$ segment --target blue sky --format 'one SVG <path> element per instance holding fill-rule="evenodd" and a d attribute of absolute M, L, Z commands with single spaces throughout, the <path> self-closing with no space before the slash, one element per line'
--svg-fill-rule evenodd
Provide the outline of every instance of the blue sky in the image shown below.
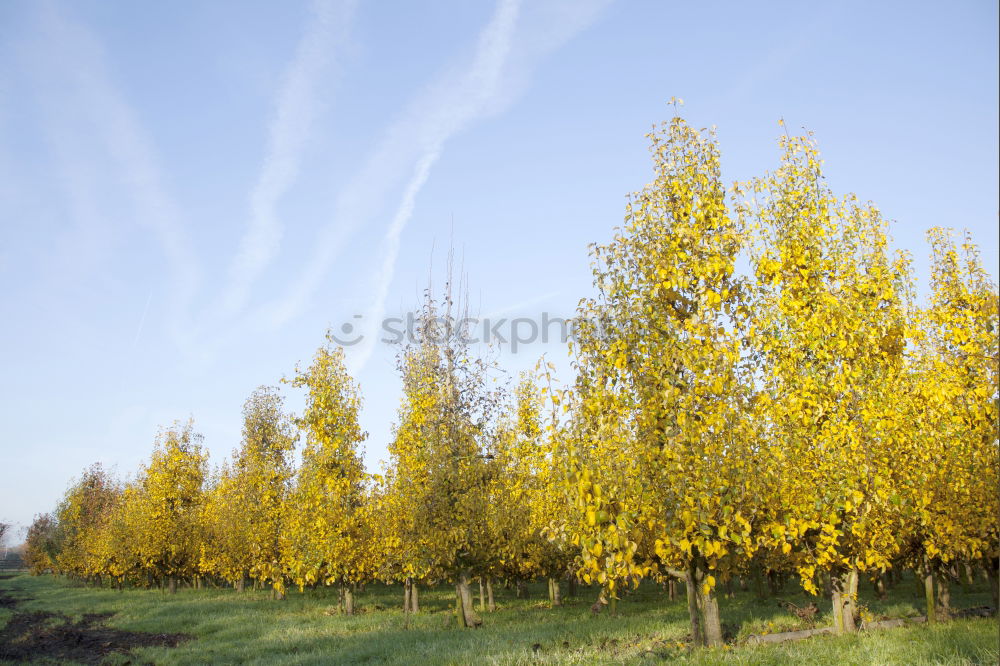
<path fill-rule="evenodd" d="M 451 243 L 468 277 L 473 310 L 482 314 L 569 316 L 591 287 L 587 243 L 606 241 L 621 219 L 625 197 L 651 177 L 644 134 L 671 115 L 670 96 L 684 98 L 683 114 L 695 125 L 717 125 L 727 180 L 748 178 L 776 165 L 778 120 L 816 133 L 833 189 L 876 202 L 893 224 L 896 246 L 913 252 L 918 279 L 927 284 L 925 229 L 939 224 L 970 229 L 995 280 L 998 270 L 998 55 L 996 2 L 688 3 L 563 0 L 392 3 L 312 2 L 7 2 L 0 3 L 0 416 L 0 518 L 25 525 L 35 513 L 51 510 L 71 477 L 96 460 L 128 476 L 148 457 L 157 427 L 192 416 L 217 464 L 239 443 L 241 403 L 258 384 L 275 384 L 313 354 L 328 326 L 398 314 L 416 305 L 435 257 L 437 276 Z M 399 395 L 392 347 L 358 344 L 347 353 L 366 397 L 367 462 L 373 470 L 383 458 Z M 533 366 L 540 353 L 563 360 L 565 350 L 552 343 L 501 354 L 501 363 L 512 372 Z M 290 409 L 302 398 L 288 391 Z"/>

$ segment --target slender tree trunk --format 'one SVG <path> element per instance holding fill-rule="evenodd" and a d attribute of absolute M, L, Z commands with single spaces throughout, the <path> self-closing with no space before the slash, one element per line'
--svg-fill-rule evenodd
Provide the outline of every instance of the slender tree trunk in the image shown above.
<path fill-rule="evenodd" d="M 784 588 L 785 581 L 782 575 L 775 571 L 768 571 L 766 577 L 771 596 L 776 597 L 781 593 Z"/>
<path fill-rule="evenodd" d="M 859 576 L 857 569 L 851 569 L 847 575 L 847 598 L 844 606 L 846 615 L 845 620 L 845 625 L 849 631 L 856 631 L 857 604 Z"/>
<path fill-rule="evenodd" d="M 558 580 L 549 576 L 548 581 L 548 592 L 550 604 L 550 607 L 556 607 L 561 605 L 561 599 Z"/>
<path fill-rule="evenodd" d="M 409 613 L 411 608 L 411 592 L 412 580 L 408 576 L 404 581 L 403 586 L 403 607 L 404 613 Z"/>
<path fill-rule="evenodd" d="M 677 592 L 676 585 L 676 581 L 672 576 L 667 583 L 668 593 L 668 597 L 670 601 L 675 601 Z"/>
<path fill-rule="evenodd" d="M 517 598 L 525 599 L 528 598 L 528 592 L 527 583 L 519 578 L 516 582 L 516 594 Z"/>
<path fill-rule="evenodd" d="M 760 566 L 752 566 L 752 573 L 756 599 L 764 599 L 767 597 L 762 569 Z"/>
<path fill-rule="evenodd" d="M 176 577 L 172 576 L 168 580 L 168 592 L 171 594 L 176 594 L 177 590 L 177 581 Z"/>
<path fill-rule="evenodd" d="M 874 586 L 877 598 L 883 601 L 887 599 L 887 574 L 883 571 L 878 574 L 874 582 Z"/>
<path fill-rule="evenodd" d="M 994 609 L 1000 609 L 1000 559 L 995 557 L 987 559 L 984 566 L 990 585 Z"/>
<path fill-rule="evenodd" d="M 416 580 L 412 580 L 410 600 L 411 606 L 411 612 L 415 614 L 420 612 L 419 604 L 418 583 Z"/>
<path fill-rule="evenodd" d="M 354 615 L 354 592 L 351 584 L 342 584 L 342 592 L 344 603 L 344 613 L 350 616 Z"/>
<path fill-rule="evenodd" d="M 845 573 L 841 572 L 830 572 L 832 590 L 831 595 L 835 632 L 839 634 L 846 633 L 852 633 L 856 631 L 855 616 L 856 605 L 854 600 L 857 592 L 857 570 L 851 570 Z"/>
<path fill-rule="evenodd" d="M 927 623 L 932 623 L 936 622 L 936 613 L 934 587 L 934 580 L 933 571 L 929 561 L 925 561 L 923 576 L 924 593 L 926 604 Z"/>
<path fill-rule="evenodd" d="M 697 585 L 694 570 L 694 566 L 692 563 L 685 572 L 685 583 L 690 623 L 691 627 L 692 640 L 695 645 L 705 645 L 705 636 L 701 623 L 696 589 Z"/>
<path fill-rule="evenodd" d="M 703 558 L 699 557 L 694 559 L 691 565 L 692 579 L 704 646 L 713 647 L 720 646 L 723 642 L 718 603 L 715 588 L 707 589 L 706 579 L 709 574 Z"/>
<path fill-rule="evenodd" d="M 457 585 L 457 604 L 459 611 L 459 619 L 461 626 L 468 628 L 474 628 L 480 626 L 482 623 L 481 619 L 476 616 L 473 606 L 473 600 L 470 585 L 470 579 L 468 571 L 463 571 L 459 577 L 459 581 Z"/>
<path fill-rule="evenodd" d="M 490 613 L 495 612 L 496 608 L 494 596 L 493 586 L 491 577 L 487 577 L 486 582 L 488 605 L 488 610 Z"/>
<path fill-rule="evenodd" d="M 478 580 L 479 586 L 479 609 L 480 613 L 486 613 L 486 606 L 484 576 L 480 576 Z"/>
<path fill-rule="evenodd" d="M 939 572 L 937 579 L 937 601 L 940 608 L 946 615 L 950 613 L 950 593 L 949 580 L 946 574 Z"/>

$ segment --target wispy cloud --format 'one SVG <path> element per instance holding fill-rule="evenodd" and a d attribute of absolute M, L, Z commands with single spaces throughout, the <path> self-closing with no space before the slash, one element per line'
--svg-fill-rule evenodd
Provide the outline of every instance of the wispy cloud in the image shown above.
<path fill-rule="evenodd" d="M 59 99 L 49 101 L 50 108 L 62 103 L 64 107 L 54 110 L 75 122 L 82 119 L 99 139 L 133 201 L 139 222 L 153 234 L 165 258 L 169 278 L 167 319 L 169 328 L 176 342 L 183 345 L 192 335 L 190 307 L 199 279 L 197 264 L 175 203 L 166 192 L 151 141 L 144 131 L 135 113 L 115 84 L 109 70 L 104 50 L 97 36 L 83 24 L 74 20 L 55 3 L 45 3 L 38 15 L 39 30 L 32 44 L 36 51 L 32 62 L 45 63 L 37 75 L 50 79 L 42 89 L 50 92 L 65 87 Z M 86 187 L 91 178 L 85 171 L 97 169 L 97 163 L 65 163 L 72 188 Z M 86 202 L 86 195 L 79 188 L 72 195 L 80 202 Z M 64 104 L 68 98 L 73 104 Z"/>
<path fill-rule="evenodd" d="M 429 177 L 431 169 L 439 157 L 447 140 L 484 111 L 495 96 L 502 77 L 503 67 L 509 53 L 519 8 L 519 0 L 501 0 L 490 22 L 480 36 L 475 57 L 461 85 L 466 93 L 466 105 L 448 108 L 452 115 L 442 114 L 427 137 L 425 147 L 382 242 L 382 259 L 375 281 L 375 290 L 369 311 L 363 320 L 372 328 L 384 317 L 386 299 L 394 272 L 399 249 L 400 237 L 414 210 L 417 195 Z M 350 359 L 354 372 L 360 372 L 370 358 L 375 342 L 373 331 L 369 331 L 358 353 Z"/>
<path fill-rule="evenodd" d="M 383 240 L 370 316 L 365 321 L 369 326 L 381 318 L 399 247 L 399 238 L 412 214 L 416 198 L 448 140 L 485 116 L 502 111 L 517 95 L 540 57 L 560 45 L 590 23 L 606 3 L 602 1 L 570 3 L 559 0 L 529 6 L 539 20 L 534 26 L 522 26 L 520 20 L 522 9 L 518 0 L 500 0 L 489 22 L 478 38 L 475 54 L 467 66 L 455 68 L 415 98 L 398 120 L 391 125 L 361 171 L 343 191 L 335 207 L 332 223 L 323 229 L 314 255 L 288 293 L 270 312 L 272 323 L 280 324 L 299 313 L 317 289 L 346 241 L 357 227 L 372 217 L 372 203 L 384 200 L 396 182 L 406 178 L 402 197 Z M 358 350 L 356 367 L 363 367 L 372 350 L 366 346 Z"/>
<path fill-rule="evenodd" d="M 338 46 L 346 41 L 346 33 L 356 6 L 356 0 L 317 0 L 313 3 L 311 20 L 281 85 L 269 131 L 267 153 L 256 184 L 250 196 L 250 217 L 249 228 L 240 242 L 238 252 L 230 267 L 228 285 L 223 297 L 223 314 L 231 314 L 244 307 L 254 281 L 278 252 L 283 230 L 277 209 L 279 201 L 294 184 L 316 119 L 321 109 L 318 91 L 333 60 Z"/>

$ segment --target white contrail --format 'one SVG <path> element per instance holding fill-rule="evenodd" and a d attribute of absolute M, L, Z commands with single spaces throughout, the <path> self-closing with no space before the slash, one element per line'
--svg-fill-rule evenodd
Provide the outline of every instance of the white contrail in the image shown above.
<path fill-rule="evenodd" d="M 505 69 L 508 65 L 519 8 L 518 1 L 502 1 L 498 6 L 493 18 L 481 36 L 477 53 L 466 79 L 464 98 L 468 104 L 455 110 L 455 114 L 440 125 L 440 133 L 429 145 L 412 178 L 397 212 L 383 240 L 383 259 L 376 281 L 376 288 L 372 304 L 363 321 L 368 330 L 358 351 L 351 359 L 352 371 L 356 374 L 365 367 L 374 349 L 379 323 L 385 316 L 385 305 L 398 254 L 400 236 L 413 211 L 416 195 L 427 179 L 431 168 L 441 154 L 445 141 L 479 116 L 486 114 L 502 103 L 501 97 L 504 93 Z M 596 14 L 600 6 L 593 6 L 590 11 L 577 12 L 572 20 L 561 20 L 563 33 L 548 34 L 542 42 L 541 52 L 553 48 L 590 22 Z"/>
<path fill-rule="evenodd" d="M 373 351 L 379 324 L 385 314 L 385 305 L 399 250 L 400 236 L 414 209 L 417 195 L 429 176 L 432 167 L 440 155 L 440 151 L 425 154 L 418 164 L 383 241 L 381 266 L 376 278 L 375 292 L 371 305 L 363 316 L 361 326 L 364 337 L 357 353 L 348 357 L 348 370 L 355 375 L 362 370 L 367 363 Z"/>
<path fill-rule="evenodd" d="M 368 330 L 361 347 L 351 361 L 355 373 L 364 368 L 374 348 L 376 328 L 384 315 L 385 303 L 395 268 L 401 234 L 413 213 L 416 197 L 428 178 L 432 167 L 440 155 L 447 140 L 483 112 L 497 93 L 505 62 L 509 53 L 519 8 L 519 0 L 501 0 L 493 17 L 480 37 L 475 57 L 460 87 L 464 94 L 460 96 L 465 103 L 459 106 L 454 105 L 458 100 L 449 94 L 450 102 L 439 109 L 440 114 L 430 126 L 431 131 L 426 138 L 426 145 L 397 210 L 383 239 L 381 267 L 375 279 L 376 287 L 371 306 L 362 322 Z"/>
<path fill-rule="evenodd" d="M 483 112 L 483 108 L 495 92 L 515 25 L 519 4 L 518 0 L 501 0 L 489 23 L 480 35 L 475 56 L 468 67 L 442 80 L 411 101 L 402 117 L 391 125 L 379 145 L 358 174 L 342 192 L 335 209 L 334 222 L 322 231 L 316 253 L 291 291 L 272 314 L 275 323 L 280 323 L 297 314 L 318 286 L 345 241 L 362 220 L 371 216 L 372 202 L 383 201 L 392 185 L 407 169 L 408 164 L 428 163 L 428 156 L 439 152 L 444 142 Z M 414 171 L 410 184 L 419 175 Z"/>
<path fill-rule="evenodd" d="M 198 272 L 194 256 L 180 221 L 180 216 L 171 198 L 166 194 L 152 147 L 132 109 L 113 83 L 107 67 L 103 48 L 94 34 L 83 25 L 70 19 L 53 3 L 47 3 L 39 14 L 41 51 L 38 55 L 52 64 L 59 85 L 67 85 L 74 105 L 58 111 L 84 117 L 92 126 L 118 168 L 119 174 L 135 204 L 139 221 L 150 229 L 164 253 L 170 281 L 167 318 L 170 331 L 176 341 L 182 344 L 191 338 L 191 323 L 189 309 L 198 281 Z"/>
<path fill-rule="evenodd" d="M 446 141 L 478 119 L 500 111 L 510 103 L 523 86 L 528 74 L 538 60 L 594 21 L 609 0 L 553 0 L 531 3 L 522 8 L 517 0 L 500 0 L 492 18 L 479 37 L 476 52 L 469 65 L 444 77 L 413 100 L 398 120 L 392 124 L 364 166 L 342 191 L 335 207 L 333 221 L 322 230 L 315 246 L 315 253 L 289 291 L 266 314 L 275 327 L 300 313 L 318 288 L 344 244 L 358 226 L 371 219 L 376 206 L 390 195 L 394 185 L 410 175 L 404 189 L 404 201 L 422 171 L 412 165 L 434 162 L 427 157 L 440 155 Z M 395 242 L 390 236 L 383 244 L 383 256 L 391 252 Z M 392 224 L 390 232 L 399 236 L 408 216 L 399 224 Z M 522 12 L 534 16 L 533 25 L 526 25 L 519 17 Z M 375 279 L 378 284 L 385 282 L 381 272 Z M 395 262 L 390 260 L 389 278 Z M 385 272 L 385 261 L 379 264 Z"/>
<path fill-rule="evenodd" d="M 312 9 L 312 18 L 282 83 L 269 130 L 268 150 L 256 184 L 250 196 L 250 226 L 241 240 L 237 254 L 229 270 L 229 285 L 223 297 L 222 314 L 232 314 L 244 306 L 253 283 L 279 250 L 283 229 L 276 210 L 278 202 L 295 182 L 314 122 L 321 109 L 317 97 L 317 91 L 334 57 L 337 45 L 346 41 L 346 32 L 356 5 L 356 0 L 315 0 Z"/>
<path fill-rule="evenodd" d="M 153 294 L 152 289 L 149 293 L 142 312 L 131 347 L 131 351 L 134 351 L 141 335 L 148 310 Z"/>

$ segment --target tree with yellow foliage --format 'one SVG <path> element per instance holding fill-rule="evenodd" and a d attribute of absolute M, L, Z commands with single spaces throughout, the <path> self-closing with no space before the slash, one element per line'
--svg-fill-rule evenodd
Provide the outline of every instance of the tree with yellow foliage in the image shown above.
<path fill-rule="evenodd" d="M 399 363 L 403 378 L 403 400 L 390 447 L 390 495 L 400 532 L 396 538 L 401 558 L 401 574 L 409 579 L 444 578 L 455 583 L 458 623 L 465 628 L 482 624 L 473 607 L 470 580 L 486 573 L 491 556 L 487 523 L 490 427 L 496 405 L 496 396 L 487 389 L 488 363 L 471 355 L 466 331 L 462 329 L 449 285 L 440 307 L 429 292 L 418 320 L 418 340 L 400 352 Z"/>
<path fill-rule="evenodd" d="M 249 397 L 244 406 L 243 442 L 239 451 L 235 452 L 232 467 L 224 467 L 217 482 L 207 496 L 204 515 L 206 534 L 201 553 L 202 568 L 217 574 L 241 587 L 245 578 L 250 577 L 262 583 L 271 583 L 279 596 L 283 589 L 283 575 L 280 562 L 279 537 L 282 530 L 282 512 L 291 474 L 289 458 L 296 439 L 291 421 L 282 411 L 283 400 L 274 387 L 261 386 Z"/>
<path fill-rule="evenodd" d="M 139 474 L 135 509 L 139 515 L 135 538 L 141 568 L 160 580 L 165 580 L 171 593 L 176 591 L 178 578 L 190 578 L 197 575 L 202 537 L 200 531 L 203 498 L 203 485 L 206 473 L 207 453 L 202 449 L 202 436 L 194 431 L 192 421 L 185 423 L 178 422 L 158 434 L 151 460 Z"/>
<path fill-rule="evenodd" d="M 101 530 L 107 519 L 120 491 L 116 483 L 100 464 L 95 464 L 85 469 L 80 479 L 69 487 L 55 513 L 60 535 L 60 544 L 57 559 L 58 568 L 63 572 L 71 574 L 83 579 L 99 579 L 103 572 L 97 564 L 96 551 Z"/>
<path fill-rule="evenodd" d="M 995 517 L 1000 514 L 1000 451 L 997 440 L 998 350 L 998 291 L 983 269 L 975 246 L 967 236 L 959 249 L 948 230 L 935 228 L 928 233 L 932 251 L 930 305 L 920 313 L 908 418 L 912 426 L 912 444 L 905 458 L 897 458 L 897 465 L 904 483 L 896 501 L 902 510 L 909 549 L 905 554 L 913 566 L 924 574 L 929 621 L 936 617 L 934 583 L 947 604 L 948 571 L 957 561 L 974 562 L 982 559 L 991 578 L 995 604 L 997 591 L 998 524 Z"/>
<path fill-rule="evenodd" d="M 59 543 L 57 522 L 51 514 L 41 514 L 35 516 L 26 533 L 24 556 L 25 563 L 32 575 L 39 575 L 47 571 L 58 572 L 58 558 L 60 543 Z"/>
<path fill-rule="evenodd" d="M 903 391 L 905 339 L 910 277 L 905 256 L 890 256 L 885 222 L 873 206 L 860 205 L 852 196 L 837 198 L 824 183 L 818 152 L 809 137 L 786 137 L 781 140 L 784 153 L 780 169 L 738 191 L 746 199 L 738 206 L 742 217 L 759 232 L 751 261 L 757 278 L 751 344 L 758 353 L 760 381 L 769 437 L 781 460 L 783 472 L 777 476 L 771 516 L 761 541 L 787 555 L 799 572 L 804 588 L 815 593 L 818 572 L 831 576 L 835 625 L 841 631 L 853 631 L 858 572 L 888 567 L 897 552 L 898 515 L 890 499 L 894 496 L 893 455 L 906 436 L 899 398 Z"/>
<path fill-rule="evenodd" d="M 489 531 L 490 552 L 493 558 L 490 573 L 519 580 L 533 579 L 540 576 L 548 580 L 550 605 L 557 606 L 561 603 L 560 579 L 567 573 L 573 554 L 564 543 L 547 538 L 551 521 L 560 514 L 562 507 L 561 497 L 554 483 L 554 465 L 546 438 L 543 420 L 543 395 L 532 376 L 524 373 L 516 386 L 510 404 L 500 419 L 494 441 L 487 490 L 490 500 L 486 521 Z M 488 591 L 492 600 L 491 581 L 487 580 Z"/>
<path fill-rule="evenodd" d="M 370 549 L 371 535 L 369 516 L 364 510 L 366 476 L 359 447 L 366 437 L 357 420 L 362 403 L 358 387 L 345 368 L 343 351 L 328 334 L 326 343 L 318 349 L 309 367 L 305 370 L 297 369 L 291 385 L 306 388 L 306 409 L 295 423 L 306 432 L 306 442 L 301 464 L 284 508 L 284 522 L 280 537 L 283 568 L 298 587 L 315 584 L 339 585 L 342 607 L 347 615 L 354 612 L 353 588 L 355 584 L 372 576 L 375 570 Z"/>
<path fill-rule="evenodd" d="M 733 269 L 744 242 L 742 226 L 727 210 L 715 136 L 695 130 L 677 117 L 650 135 L 655 180 L 633 197 L 627 208 L 625 224 L 609 245 L 596 247 L 594 272 L 598 298 L 584 303 L 580 313 L 575 431 L 567 451 L 570 467 L 567 481 L 576 490 L 575 503 L 579 517 L 572 538 L 581 544 L 583 579 L 597 579 L 614 600 L 622 580 L 656 573 L 683 576 L 687 582 L 693 634 L 700 644 L 721 644 L 722 635 L 714 589 L 719 578 L 731 575 L 737 563 L 754 551 L 747 517 L 761 500 L 754 485 L 761 462 L 745 417 L 752 393 L 740 332 L 744 288 Z M 641 542 L 653 542 L 654 554 L 639 551 Z"/>

